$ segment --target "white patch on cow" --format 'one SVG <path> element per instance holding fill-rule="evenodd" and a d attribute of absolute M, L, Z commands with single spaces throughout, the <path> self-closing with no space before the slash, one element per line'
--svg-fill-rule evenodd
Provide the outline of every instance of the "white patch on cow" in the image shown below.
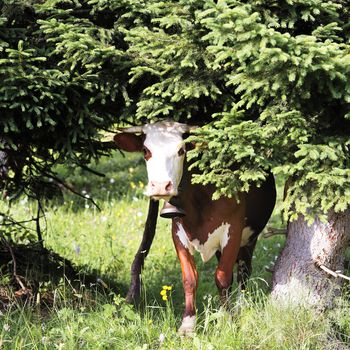
<path fill-rule="evenodd" d="M 223 223 L 211 233 L 208 236 L 207 240 L 202 245 L 197 238 L 192 241 L 188 241 L 190 246 L 194 247 L 200 254 L 203 261 L 206 262 L 215 254 L 215 252 L 219 250 L 222 251 L 227 244 L 230 237 L 229 232 L 230 224 L 226 223 Z"/>
<path fill-rule="evenodd" d="M 229 229 L 231 225 L 227 223 L 223 223 L 211 233 L 209 233 L 207 240 L 202 245 L 197 238 L 191 241 L 190 241 L 182 224 L 177 223 L 178 230 L 176 233 L 182 245 L 193 255 L 194 249 L 199 252 L 203 261 L 207 262 L 218 250 L 223 251 L 229 240 Z"/>
<path fill-rule="evenodd" d="M 196 322 L 196 317 L 195 315 L 193 316 L 187 316 L 183 318 L 182 323 L 178 331 L 180 334 L 184 334 L 193 332 L 195 328 Z"/>
<path fill-rule="evenodd" d="M 207 241 L 201 244 L 199 240 L 197 239 L 190 241 L 182 224 L 177 223 L 178 230 L 176 234 L 177 234 L 182 245 L 193 255 L 194 249 L 198 251 L 201 256 L 203 261 L 206 262 L 211 259 L 215 252 L 219 250 L 222 252 L 226 245 L 227 245 L 230 238 L 229 232 L 230 224 L 226 223 L 223 223 L 211 233 L 208 236 Z M 248 226 L 243 229 L 240 247 L 245 246 L 249 241 L 249 239 L 254 232 L 249 226 Z"/>
<path fill-rule="evenodd" d="M 179 156 L 178 152 L 183 145 L 183 141 L 182 137 L 183 131 L 179 123 L 162 122 L 154 124 L 146 124 L 143 129 L 146 136 L 144 144 L 151 152 L 152 156 L 146 163 L 149 185 L 145 195 L 152 195 L 150 184 L 152 182 L 164 183 L 170 180 L 173 186 L 173 191 L 172 195 L 177 195 L 178 188 L 183 172 L 184 155 Z"/>
<path fill-rule="evenodd" d="M 186 233 L 184 229 L 184 228 L 181 223 L 176 223 L 178 228 L 178 230 L 176 234 L 178 236 L 181 243 L 185 248 L 189 250 L 192 255 L 193 255 L 193 248 L 190 244 L 190 242 Z"/>
<path fill-rule="evenodd" d="M 190 241 L 182 224 L 177 223 L 178 230 L 176 233 L 182 245 L 193 255 L 194 249 L 199 252 L 203 261 L 205 262 L 209 261 L 216 252 L 217 251 L 223 251 L 227 244 L 230 238 L 229 231 L 231 225 L 227 223 L 223 223 L 211 233 L 208 234 L 208 238 L 202 245 L 198 239 Z"/>
<path fill-rule="evenodd" d="M 228 242 L 230 238 L 229 233 L 229 229 L 230 225 L 228 225 L 228 227 L 225 233 L 222 235 L 220 243 L 221 247 L 221 251 L 225 248 L 228 243 Z"/>
<path fill-rule="evenodd" d="M 242 231 L 242 236 L 240 246 L 241 247 L 245 246 L 249 241 L 249 239 L 254 232 L 249 226 L 246 226 Z"/>

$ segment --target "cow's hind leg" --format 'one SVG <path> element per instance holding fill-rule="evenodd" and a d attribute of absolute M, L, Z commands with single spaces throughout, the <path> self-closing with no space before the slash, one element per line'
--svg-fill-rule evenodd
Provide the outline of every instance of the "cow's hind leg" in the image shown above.
<path fill-rule="evenodd" d="M 252 270 L 252 261 L 253 253 L 256 243 L 257 239 L 253 240 L 255 241 L 250 242 L 245 246 L 240 248 L 237 260 L 237 279 L 238 285 L 240 290 L 245 290 L 247 286 L 247 282 L 251 274 Z"/>
<path fill-rule="evenodd" d="M 221 251 L 217 250 L 215 254 L 218 262 L 219 264 L 222 255 Z M 233 281 L 233 270 L 232 273 L 231 283 L 226 292 L 226 294 L 229 294 L 231 291 L 231 289 Z"/>
<path fill-rule="evenodd" d="M 246 245 L 240 248 L 238 255 L 237 262 L 237 271 L 238 293 L 238 303 L 237 301 L 238 309 L 242 305 L 243 301 L 243 294 L 247 287 L 247 282 L 251 274 L 252 270 L 252 262 L 253 252 L 256 244 L 257 238 L 250 242 Z"/>
<path fill-rule="evenodd" d="M 236 232 L 230 232 L 230 238 L 227 245 L 223 248 L 221 254 L 217 253 L 216 255 L 219 261 L 218 265 L 216 270 L 215 277 L 216 284 L 218 288 L 221 301 L 223 305 L 226 305 L 233 279 L 233 271 L 234 265 L 237 259 L 240 243 L 241 235 L 235 233 L 243 228 L 236 228 Z"/>

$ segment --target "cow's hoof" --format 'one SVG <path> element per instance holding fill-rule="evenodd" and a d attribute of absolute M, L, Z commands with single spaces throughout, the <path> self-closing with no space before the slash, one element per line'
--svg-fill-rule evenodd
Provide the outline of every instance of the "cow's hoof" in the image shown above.
<path fill-rule="evenodd" d="M 181 326 L 178 330 L 178 334 L 183 337 L 190 337 L 194 336 L 195 333 L 194 328 L 186 328 Z"/>
<path fill-rule="evenodd" d="M 182 336 L 190 336 L 194 335 L 195 331 L 196 316 L 186 316 L 182 321 L 182 323 L 179 329 L 178 330 L 178 334 Z"/>

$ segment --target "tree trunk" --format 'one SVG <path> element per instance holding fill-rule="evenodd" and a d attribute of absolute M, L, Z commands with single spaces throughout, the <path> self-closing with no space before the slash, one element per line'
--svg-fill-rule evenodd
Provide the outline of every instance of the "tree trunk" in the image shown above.
<path fill-rule="evenodd" d="M 332 275 L 330 271 L 326 272 L 323 268 L 327 268 L 338 273 L 343 273 L 344 269 L 345 251 L 349 244 L 350 240 L 350 208 L 344 212 L 340 213 L 329 212 L 327 222 L 323 223 L 317 218 L 311 226 L 308 226 L 302 215 L 297 220 L 290 223 L 288 227 L 288 232 L 286 244 L 281 254 L 276 263 L 273 277 L 272 298 L 283 304 L 285 303 L 296 305 L 316 306 L 321 308 L 331 306 L 335 296 L 339 295 L 341 285 L 344 279 Z"/>

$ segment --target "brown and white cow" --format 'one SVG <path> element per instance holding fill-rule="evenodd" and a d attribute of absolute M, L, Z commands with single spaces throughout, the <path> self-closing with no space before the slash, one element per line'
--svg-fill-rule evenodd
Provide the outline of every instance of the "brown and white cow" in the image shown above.
<path fill-rule="evenodd" d="M 253 251 L 259 234 L 265 226 L 271 215 L 275 202 L 276 195 L 274 179 L 271 173 L 267 178 L 265 182 L 259 187 L 252 186 L 249 193 L 238 193 L 239 202 L 232 198 L 223 197 L 218 200 L 211 200 L 215 187 L 208 185 L 191 184 L 190 176 L 185 176 L 182 182 L 180 192 L 179 185 L 184 171 L 187 171 L 186 156 L 186 150 L 183 135 L 191 130 L 188 125 L 169 121 L 165 121 L 138 127 L 129 128 L 118 134 L 114 138 L 118 148 L 127 151 L 143 151 L 147 166 L 148 180 L 146 195 L 158 200 L 163 199 L 168 200 L 174 196 L 178 196 L 186 214 L 183 218 L 172 218 L 172 235 L 179 260 L 181 264 L 183 283 L 185 294 L 185 309 L 179 333 L 188 333 L 194 331 L 196 315 L 195 300 L 198 277 L 193 255 L 195 250 L 199 252 L 204 262 L 216 255 L 218 259 L 218 264 L 215 275 L 215 279 L 222 301 L 225 301 L 232 282 L 234 266 L 237 262 L 237 277 L 240 288 L 244 288 L 246 280 L 251 272 L 251 263 Z"/>

